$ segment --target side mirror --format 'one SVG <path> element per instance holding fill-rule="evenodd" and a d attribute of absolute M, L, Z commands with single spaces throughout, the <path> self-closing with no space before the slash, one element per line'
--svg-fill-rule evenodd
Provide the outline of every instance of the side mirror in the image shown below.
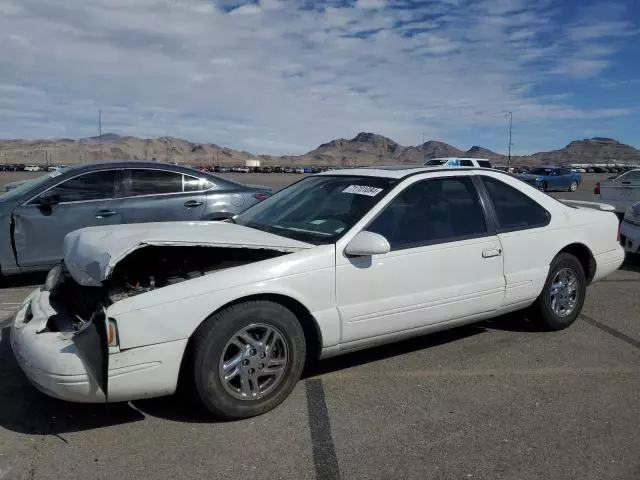
<path fill-rule="evenodd" d="M 60 197 L 58 194 L 54 194 L 49 192 L 46 192 L 40 196 L 37 200 L 37 205 L 43 207 L 50 207 L 59 203 L 60 201 Z"/>
<path fill-rule="evenodd" d="M 373 232 L 365 231 L 361 231 L 349 242 L 345 249 L 345 254 L 351 256 L 370 256 L 374 255 L 385 254 L 389 252 L 391 248 L 389 242 L 383 236 Z"/>

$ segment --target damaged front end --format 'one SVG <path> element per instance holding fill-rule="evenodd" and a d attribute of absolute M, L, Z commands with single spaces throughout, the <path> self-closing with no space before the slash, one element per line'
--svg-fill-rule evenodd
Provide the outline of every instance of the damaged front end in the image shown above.
<path fill-rule="evenodd" d="M 109 275 L 100 286 L 85 286 L 77 282 L 64 264 L 51 270 L 42 289 L 48 292 L 51 309 L 37 333 L 54 332 L 69 333 L 86 370 L 107 398 L 108 387 L 109 353 L 118 351 L 119 344 L 116 320 L 108 318 L 106 313 L 109 306 L 124 299 L 204 276 L 217 271 L 270 259 L 288 253 L 264 248 L 242 248 L 194 246 L 163 246 L 145 245 L 132 252 L 117 263 Z"/>

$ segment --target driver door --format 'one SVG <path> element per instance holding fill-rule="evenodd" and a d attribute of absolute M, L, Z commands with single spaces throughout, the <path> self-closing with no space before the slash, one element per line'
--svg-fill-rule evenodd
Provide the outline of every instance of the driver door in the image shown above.
<path fill-rule="evenodd" d="M 382 255 L 347 257 L 342 251 L 336 252 L 336 287 L 337 303 L 342 323 L 342 344 L 494 312 L 502 306 L 505 292 L 502 247 L 499 239 L 487 220 L 471 176 L 459 176 L 416 181 L 398 194 L 364 230 L 380 234 L 388 240 L 392 251 Z"/>
<path fill-rule="evenodd" d="M 85 173 L 64 181 L 13 210 L 14 226 L 14 238 L 18 264 L 22 271 L 41 270 L 60 262 L 62 258 L 63 240 L 67 233 L 81 228 L 93 226 L 114 225 L 121 223 L 120 216 L 115 206 L 114 189 L 118 169 L 111 169 Z M 46 206 L 39 203 L 44 196 L 55 199 L 54 203 Z"/>

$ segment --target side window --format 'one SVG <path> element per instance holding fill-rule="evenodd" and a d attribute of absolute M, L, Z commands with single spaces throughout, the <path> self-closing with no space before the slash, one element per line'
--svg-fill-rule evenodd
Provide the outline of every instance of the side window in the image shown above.
<path fill-rule="evenodd" d="M 617 178 L 616 181 L 623 182 L 627 182 L 640 183 L 640 170 L 636 171 L 631 171 Z"/>
<path fill-rule="evenodd" d="M 182 192 L 182 174 L 169 171 L 146 169 L 133 169 L 129 171 L 130 173 L 130 195 L 135 196 L 157 194 L 175 193 Z"/>
<path fill-rule="evenodd" d="M 210 189 L 216 185 L 209 180 L 202 178 L 198 178 L 187 175 L 184 175 L 184 192 L 191 192 L 202 191 Z"/>
<path fill-rule="evenodd" d="M 549 213 L 545 209 L 532 199 L 520 191 L 501 181 L 488 177 L 481 177 L 486 186 L 489 196 L 492 202 L 496 213 L 499 231 L 515 230 L 541 227 L 547 225 L 551 218 Z"/>
<path fill-rule="evenodd" d="M 478 160 L 478 163 L 479 167 L 486 168 L 492 168 L 490 161 L 484 160 Z"/>
<path fill-rule="evenodd" d="M 470 160 L 460 160 L 460 166 L 467 167 L 473 167 L 474 165 L 472 161 Z"/>
<path fill-rule="evenodd" d="M 483 209 L 477 192 L 470 177 L 450 177 L 438 179 L 420 181 L 408 187 L 394 198 L 385 209 L 366 229 L 384 236 L 390 243 L 392 250 L 416 247 L 429 244 L 453 241 L 485 235 L 487 230 Z"/>
<path fill-rule="evenodd" d="M 59 203 L 82 201 L 110 199 L 114 197 L 114 183 L 117 170 L 108 170 L 106 171 L 90 172 L 68 180 L 49 190 L 48 194 L 55 195 L 59 195 Z"/>

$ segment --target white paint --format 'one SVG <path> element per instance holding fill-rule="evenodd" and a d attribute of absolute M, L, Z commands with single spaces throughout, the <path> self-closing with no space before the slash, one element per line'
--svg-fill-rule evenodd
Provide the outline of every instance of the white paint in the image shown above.
<path fill-rule="evenodd" d="M 107 315 L 117 321 L 121 351 L 110 354 L 109 387 L 111 401 L 167 394 L 174 390 L 186 341 L 206 318 L 229 303 L 253 295 L 276 294 L 293 298 L 308 309 L 321 331 L 324 357 L 483 319 L 529 306 L 541 292 L 552 260 L 567 244 L 582 243 L 593 253 L 597 266 L 594 281 L 606 277 L 620 266 L 625 255 L 617 240 L 617 216 L 590 205 L 572 208 L 510 176 L 489 170 L 446 171 L 426 168 L 403 180 L 334 245 L 314 246 L 224 222 L 133 225 L 85 230 L 67 237 L 64 259 L 81 273 L 95 260 L 103 271 L 89 278 L 101 279 L 122 257 L 146 244 L 236 246 L 283 249 L 291 254 L 223 270 L 119 301 L 108 308 Z M 531 197 L 553 215 L 548 226 L 361 257 L 346 258 L 345 247 L 401 190 L 418 181 L 434 177 L 485 175 L 501 180 Z M 48 315 L 46 293 L 36 290 L 29 299 L 35 318 L 25 325 L 26 303 L 16 316 L 12 345 L 27 376 L 49 394 L 74 401 L 98 401 L 97 387 L 91 384 L 67 334 L 35 333 Z M 385 176 L 401 179 L 406 172 L 378 169 L 355 170 L 331 174 Z"/>

